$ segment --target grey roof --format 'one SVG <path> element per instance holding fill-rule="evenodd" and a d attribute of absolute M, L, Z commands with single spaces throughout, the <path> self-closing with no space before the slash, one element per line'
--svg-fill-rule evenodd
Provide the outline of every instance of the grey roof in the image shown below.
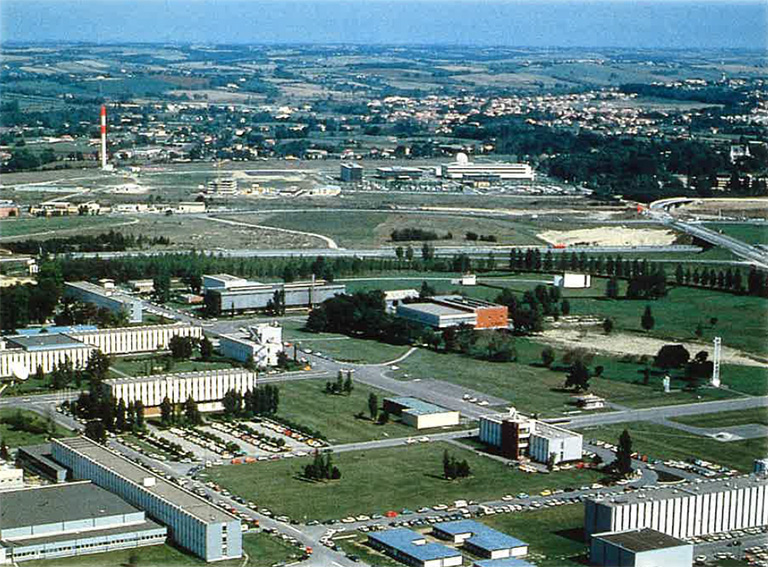
<path fill-rule="evenodd" d="M 253 373 L 241 368 L 231 368 L 229 369 L 222 369 L 195 371 L 152 375 L 148 376 L 126 376 L 122 377 L 105 379 L 102 383 L 112 386 L 127 384 L 150 383 L 162 382 L 168 380 L 181 380 L 198 378 L 204 376 L 219 377 L 223 377 L 231 375 L 244 375 Z"/>
<path fill-rule="evenodd" d="M 403 411 L 415 415 L 428 415 L 453 411 L 417 398 L 409 397 L 391 397 L 384 400 L 404 407 Z"/>
<path fill-rule="evenodd" d="M 610 507 L 618 507 L 636 503 L 689 497 L 701 494 L 709 494 L 753 487 L 764 485 L 768 485 L 768 475 L 752 474 L 735 477 L 710 480 L 705 480 L 701 482 L 689 482 L 673 486 L 661 488 L 656 490 L 643 490 L 635 491 L 608 498 L 589 498 L 602 505 Z"/>
<path fill-rule="evenodd" d="M 55 333 L 51 334 L 43 333 L 44 334 L 17 336 L 9 337 L 7 341 L 12 344 L 29 351 L 37 351 L 67 348 L 90 348 L 89 346 L 65 334 Z"/>
<path fill-rule="evenodd" d="M 230 522 L 237 521 L 236 517 L 192 493 L 170 482 L 120 455 L 93 441 L 84 437 L 69 438 L 53 440 L 53 444 L 60 444 L 89 458 L 98 463 L 105 468 L 141 487 L 145 490 L 180 508 L 187 513 L 206 523 Z M 143 487 L 144 479 L 153 477 L 156 485 L 149 487 Z"/>
<path fill-rule="evenodd" d="M 32 458 L 48 466 L 57 471 L 66 471 L 67 469 L 52 459 L 50 443 L 45 443 L 43 444 L 19 447 L 17 454 L 17 459 L 19 455 L 27 454 Z"/>
<path fill-rule="evenodd" d="M 453 536 L 464 534 L 473 534 L 465 541 L 479 548 L 489 551 L 508 549 L 527 546 L 528 544 L 518 539 L 496 530 L 476 521 L 470 520 L 458 520 L 453 521 L 438 523 L 433 526 L 436 531 L 445 533 Z"/>
<path fill-rule="evenodd" d="M 71 532 L 47 536 L 36 536 L 32 538 L 23 539 L 3 540 L 2 545 L 9 548 L 14 547 L 24 547 L 30 545 L 41 545 L 53 543 L 77 540 L 83 540 L 115 535 L 126 533 L 134 533 L 161 530 L 167 534 L 167 528 L 151 520 L 147 520 L 140 524 L 132 524 L 103 529 L 90 530 Z"/>
<path fill-rule="evenodd" d="M 413 310 L 437 316 L 461 316 L 465 317 L 473 315 L 472 313 L 467 311 L 454 308 L 439 304 L 431 303 L 410 303 L 408 304 L 398 306 L 398 311 Z"/>
<path fill-rule="evenodd" d="M 25 488 L 0 492 L 0 530 L 83 519 L 106 517 L 139 512 L 139 510 L 115 495 L 87 481 L 74 483 L 60 484 L 31 488 Z"/>
<path fill-rule="evenodd" d="M 369 533 L 369 540 L 376 541 L 409 556 L 422 561 L 427 561 L 461 555 L 459 551 L 444 545 L 437 543 L 414 544 L 413 541 L 424 540 L 424 536 L 414 531 L 403 528 L 397 528 L 374 533 Z"/>
<path fill-rule="evenodd" d="M 594 534 L 594 538 L 605 541 L 632 552 L 640 552 L 675 547 L 690 545 L 690 543 L 652 529 L 646 528 L 645 529 L 599 534 Z"/>

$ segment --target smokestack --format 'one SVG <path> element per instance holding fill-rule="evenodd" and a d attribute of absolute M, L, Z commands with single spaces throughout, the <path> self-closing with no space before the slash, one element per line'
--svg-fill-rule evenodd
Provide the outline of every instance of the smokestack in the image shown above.
<path fill-rule="evenodd" d="M 102 104 L 100 113 L 101 131 L 101 166 L 102 170 L 107 170 L 107 147 L 106 132 L 107 134 L 106 125 L 106 106 Z"/>

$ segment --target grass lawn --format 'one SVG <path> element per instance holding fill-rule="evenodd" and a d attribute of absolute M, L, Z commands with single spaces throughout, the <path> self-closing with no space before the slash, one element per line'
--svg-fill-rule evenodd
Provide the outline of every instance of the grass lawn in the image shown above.
<path fill-rule="evenodd" d="M 754 459 L 764 457 L 768 452 L 768 439 L 762 438 L 728 442 L 721 442 L 708 437 L 694 435 L 658 424 L 643 422 L 632 422 L 632 423 L 608 425 L 580 429 L 585 439 L 601 439 L 615 444 L 625 428 L 629 430 L 633 443 L 633 449 L 654 459 L 663 459 L 688 460 L 694 458 L 698 458 L 734 468 L 744 472 L 751 472 Z"/>
<path fill-rule="evenodd" d="M 527 558 L 540 567 L 555 567 L 575 565 L 584 565 L 579 559 L 588 551 L 583 532 L 584 505 L 580 503 L 512 514 L 499 514 L 482 518 L 481 521 L 491 527 L 529 543 L 529 554 Z"/>
<path fill-rule="evenodd" d="M 760 424 L 768 426 L 768 411 L 760 408 L 746 410 L 728 411 L 708 414 L 700 416 L 683 416 L 672 418 L 672 420 L 678 422 L 697 427 L 723 427 L 736 426 L 750 424 Z"/>
<path fill-rule="evenodd" d="M 348 556 L 356 555 L 364 563 L 378 567 L 402 567 L 403 563 L 398 562 L 389 556 L 378 551 L 367 545 L 368 535 L 364 533 L 356 531 L 353 538 L 339 538 L 334 541 L 342 551 Z"/>
<path fill-rule="evenodd" d="M 2 409 L 0 412 L 0 438 L 11 448 L 28 445 L 45 443 L 49 438 L 48 429 L 49 425 L 47 419 L 39 414 L 28 410 L 10 409 Z M 4 421 L 18 412 L 23 416 L 30 419 L 30 424 L 34 431 L 29 431 L 22 429 L 17 429 Z M 55 423 L 53 437 L 65 437 L 73 434 L 72 431 Z"/>
<path fill-rule="evenodd" d="M 380 390 L 357 383 L 350 395 L 334 395 L 324 393 L 325 382 L 318 380 L 304 380 L 284 383 L 280 385 L 280 402 L 278 416 L 320 431 L 331 443 L 336 444 L 383 439 L 390 437 L 408 437 L 417 433 L 414 429 L 395 421 L 391 421 L 385 425 L 378 425 L 367 419 L 357 419 L 354 415 L 363 410 L 368 417 L 368 398 L 370 393 L 376 393 L 380 405 L 389 394 Z"/>
<path fill-rule="evenodd" d="M 69 217 L 7 219 L 0 221 L 0 237 L 7 238 L 18 236 L 22 240 L 26 235 L 51 231 L 74 231 L 84 227 L 92 228 L 99 225 L 118 224 L 122 221 L 106 216 L 71 216 Z M 131 220 L 127 216 L 124 221 Z M 55 235 L 51 232 L 51 237 Z"/>
<path fill-rule="evenodd" d="M 707 223 L 704 227 L 714 230 L 721 231 L 726 235 L 752 245 L 763 244 L 768 244 L 768 225 L 764 224 L 728 223 Z"/>
<path fill-rule="evenodd" d="M 166 359 L 170 358 L 168 354 L 161 356 L 153 356 L 125 357 L 113 358 L 110 370 L 116 369 L 130 376 L 141 376 L 147 374 L 148 365 L 152 364 L 153 370 L 153 374 L 159 374 L 209 370 L 226 369 L 232 368 L 234 365 L 232 361 L 223 360 L 213 360 L 206 362 L 199 359 L 186 360 L 182 361 L 174 361 L 173 366 L 171 370 L 164 370 L 164 363 Z"/>
<path fill-rule="evenodd" d="M 593 482 L 601 476 L 596 471 L 576 469 L 549 474 L 525 474 L 499 462 L 448 443 L 431 443 L 401 447 L 340 453 L 333 457 L 343 476 L 339 481 L 314 483 L 301 480 L 298 475 L 309 459 L 294 459 L 244 465 L 215 467 L 207 471 L 209 477 L 230 491 L 277 513 L 283 513 L 300 520 L 340 518 L 350 515 L 382 513 L 388 510 L 414 509 L 460 499 L 490 500 L 506 494 L 524 491 L 531 493 L 545 489 L 578 485 Z M 473 475 L 464 480 L 448 481 L 442 477 L 442 457 L 446 449 L 458 459 L 467 459 Z"/>
<path fill-rule="evenodd" d="M 129 566 L 142 567 L 173 567 L 204 566 L 206 562 L 171 545 L 153 546 L 66 558 L 32 561 L 26 563 L 33 567 L 64 567 L 68 566 L 79 567 Z M 287 561 L 297 554 L 297 548 L 288 545 L 278 538 L 262 533 L 249 533 L 243 535 L 243 547 L 248 556 L 248 561 L 244 564 L 242 559 L 219 562 L 223 567 L 266 567 L 282 561 Z M 134 562 L 130 562 L 133 555 Z"/>

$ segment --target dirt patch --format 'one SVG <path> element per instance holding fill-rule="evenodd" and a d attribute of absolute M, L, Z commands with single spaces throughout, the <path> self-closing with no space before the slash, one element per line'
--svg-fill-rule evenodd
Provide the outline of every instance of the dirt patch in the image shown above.
<path fill-rule="evenodd" d="M 552 244 L 610 246 L 639 246 L 670 245 L 674 243 L 677 236 L 673 231 L 660 229 L 632 228 L 617 226 L 593 228 L 564 231 L 547 231 L 536 235 L 541 239 Z"/>
<path fill-rule="evenodd" d="M 582 348 L 595 352 L 600 352 L 615 355 L 647 355 L 654 356 L 663 345 L 670 344 L 682 344 L 693 355 L 702 350 L 709 352 L 711 357 L 713 346 L 709 343 L 700 343 L 685 341 L 672 341 L 632 334 L 618 333 L 606 335 L 600 330 L 571 329 L 547 329 L 540 336 L 542 342 L 558 347 Z M 750 366 L 768 367 L 768 363 L 752 358 L 749 354 L 723 345 L 721 355 L 722 363 Z"/>
<path fill-rule="evenodd" d="M 672 214 L 679 213 L 684 213 L 688 215 L 694 215 L 707 218 L 720 218 L 723 216 L 733 218 L 759 218 L 763 219 L 768 218 L 768 199 L 762 198 L 752 198 L 750 199 L 701 199 L 672 210 Z"/>

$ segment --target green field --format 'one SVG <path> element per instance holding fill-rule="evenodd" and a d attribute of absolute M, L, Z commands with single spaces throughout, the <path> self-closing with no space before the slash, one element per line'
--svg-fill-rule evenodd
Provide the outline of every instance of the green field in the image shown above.
<path fill-rule="evenodd" d="M 188 554 L 169 544 L 153 546 L 66 558 L 31 561 L 26 564 L 35 567 L 115 567 L 119 566 L 142 567 L 189 567 L 207 565 L 205 561 Z M 243 535 L 243 550 L 247 555 L 247 559 L 230 560 L 216 563 L 225 567 L 266 567 L 288 560 L 298 555 L 297 548 L 288 545 L 276 537 L 261 533 L 249 533 Z"/>
<path fill-rule="evenodd" d="M 366 544 L 369 535 L 362 532 L 356 531 L 353 538 L 349 538 L 345 537 L 334 540 L 336 544 L 347 556 L 357 556 L 362 561 L 369 565 L 377 567 L 402 567 L 403 564 L 388 556 L 374 549 Z M 351 534 L 343 534 L 346 536 Z"/>
<path fill-rule="evenodd" d="M 368 398 L 370 393 L 376 393 L 380 405 L 389 394 L 380 390 L 357 384 L 350 395 L 334 395 L 324 393 L 325 382 L 320 380 L 289 381 L 280 385 L 280 405 L 277 418 L 285 418 L 319 431 L 333 444 L 337 444 L 397 437 L 406 437 L 416 434 L 415 430 L 394 420 L 385 425 L 378 425 L 368 419 L 357 419 L 354 414 L 363 411 L 368 418 Z"/>
<path fill-rule="evenodd" d="M 529 543 L 529 554 L 527 558 L 540 567 L 555 567 L 575 565 L 583 565 L 582 559 L 587 549 L 583 534 L 584 504 L 574 504 L 514 514 L 500 514 L 484 517 L 481 521 L 491 527 Z"/>
<path fill-rule="evenodd" d="M 414 509 L 460 499 L 490 500 L 506 494 L 523 491 L 534 493 L 544 489 L 580 485 L 596 481 L 601 475 L 595 471 L 574 469 L 551 474 L 525 474 L 496 461 L 448 443 L 430 443 L 402 447 L 339 453 L 333 457 L 343 476 L 339 481 L 313 483 L 299 479 L 300 470 L 308 463 L 309 459 L 294 459 L 237 466 L 222 466 L 208 469 L 208 476 L 228 490 L 275 512 L 286 514 L 298 520 L 341 518 L 349 515 L 382 513 L 388 510 Z M 459 459 L 468 459 L 473 475 L 464 480 L 448 481 L 442 477 L 442 457 L 445 449 Z"/>
<path fill-rule="evenodd" d="M 718 427 L 726 427 L 753 424 L 760 424 L 768 427 L 768 411 L 762 408 L 751 409 L 714 413 L 703 415 L 683 416 L 672 418 L 672 421 L 678 422 L 697 427 L 709 428 Z"/>
<path fill-rule="evenodd" d="M 85 228 L 91 229 L 102 225 L 106 231 L 106 226 L 112 224 L 130 220 L 128 217 L 119 221 L 111 217 L 91 216 L 71 216 L 67 217 L 9 219 L 0 221 L 0 237 L 6 239 L 13 237 L 18 237 L 22 239 L 26 236 L 49 231 L 51 236 L 57 236 L 66 231 L 75 231 Z"/>
<path fill-rule="evenodd" d="M 0 438 L 5 442 L 8 447 L 13 448 L 21 446 L 45 443 L 49 437 L 49 432 L 52 432 L 54 437 L 63 437 L 73 434 L 70 430 L 56 424 L 49 423 L 48 419 L 34 412 L 28 410 L 8 409 L 2 409 L 0 412 Z M 29 430 L 17 429 L 4 421 L 13 416 L 19 411 L 22 416 L 30 418 L 31 427 L 35 430 Z"/>
<path fill-rule="evenodd" d="M 768 438 L 761 438 L 727 442 L 721 442 L 711 438 L 695 435 L 661 425 L 644 422 L 629 423 L 586 428 L 581 430 L 585 439 L 599 439 L 616 444 L 619 436 L 625 428 L 629 430 L 633 443 L 633 450 L 655 459 L 687 460 L 697 458 L 729 466 L 744 472 L 751 472 L 754 459 L 765 457 L 768 452 Z"/>
<path fill-rule="evenodd" d="M 768 244 L 768 225 L 764 224 L 730 223 L 706 223 L 706 228 L 719 231 L 726 235 L 752 245 L 763 244 Z"/>

